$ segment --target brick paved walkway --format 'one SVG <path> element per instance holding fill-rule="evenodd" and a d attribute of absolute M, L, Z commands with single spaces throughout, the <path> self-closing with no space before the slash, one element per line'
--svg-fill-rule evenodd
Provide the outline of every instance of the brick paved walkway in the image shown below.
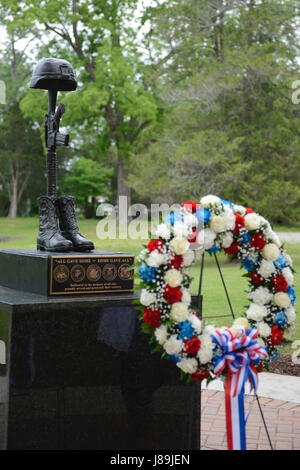
<path fill-rule="evenodd" d="M 274 450 L 300 450 L 300 404 L 268 398 L 259 398 L 260 403 Z M 225 426 L 225 407 L 224 392 L 209 390 L 202 390 L 201 404 L 202 403 L 201 450 L 227 450 L 227 444 Z M 246 426 L 247 450 L 271 450 L 256 399 L 252 396 L 245 396 L 245 413 L 252 407 Z"/>

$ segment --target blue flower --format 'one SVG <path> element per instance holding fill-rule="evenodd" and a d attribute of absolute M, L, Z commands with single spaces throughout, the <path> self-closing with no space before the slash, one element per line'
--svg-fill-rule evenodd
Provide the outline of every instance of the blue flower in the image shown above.
<path fill-rule="evenodd" d="M 151 282 L 155 281 L 156 275 L 156 269 L 147 265 L 144 263 L 142 263 L 139 267 L 139 272 L 141 279 L 147 282 Z"/>
<path fill-rule="evenodd" d="M 206 252 L 211 253 L 217 253 L 215 252 L 219 251 L 220 248 L 215 245 L 217 244 L 215 244 L 210 248 L 205 250 Z"/>
<path fill-rule="evenodd" d="M 210 220 L 211 216 L 211 215 L 210 211 L 204 208 L 199 208 L 195 213 L 195 215 L 200 223 L 204 224 L 208 222 Z"/>
<path fill-rule="evenodd" d="M 177 363 L 181 360 L 180 359 L 177 355 L 173 354 L 175 355 L 168 355 L 171 360 L 176 363 Z"/>
<path fill-rule="evenodd" d="M 274 262 L 275 267 L 278 269 L 284 269 L 282 268 L 286 267 L 286 260 L 283 254 L 281 253 L 277 260 L 275 261 Z"/>
<path fill-rule="evenodd" d="M 227 200 L 221 199 L 221 203 L 226 206 L 226 205 L 230 207 L 231 208 L 233 208 L 233 204 L 229 201 Z"/>
<path fill-rule="evenodd" d="M 168 214 L 163 218 L 163 221 L 172 224 L 170 225 L 174 225 L 176 221 L 181 221 L 183 220 L 181 216 L 176 212 L 172 212 Z"/>
<path fill-rule="evenodd" d="M 278 312 L 274 314 L 274 323 L 279 326 L 282 327 L 284 327 L 287 322 L 287 318 L 284 312 Z"/>
<path fill-rule="evenodd" d="M 254 261 L 246 257 L 242 260 L 243 267 L 248 271 L 252 271 L 255 270 L 257 260 Z"/>
<path fill-rule="evenodd" d="M 249 232 L 247 232 L 243 234 L 241 238 L 242 238 L 242 244 L 247 244 L 249 243 L 251 239 L 251 234 L 250 236 Z"/>
<path fill-rule="evenodd" d="M 294 304 L 296 299 L 295 290 L 290 286 L 289 286 L 286 291 L 286 292 L 289 296 L 292 304 Z"/>
<path fill-rule="evenodd" d="M 178 336 L 178 338 L 182 340 L 186 339 L 190 339 L 192 338 L 194 333 L 194 329 L 188 320 L 183 322 L 179 323 L 180 332 Z"/>

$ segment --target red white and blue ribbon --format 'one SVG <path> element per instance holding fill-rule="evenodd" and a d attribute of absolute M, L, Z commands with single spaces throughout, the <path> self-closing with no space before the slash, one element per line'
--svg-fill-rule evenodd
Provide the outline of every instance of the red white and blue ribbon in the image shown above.
<path fill-rule="evenodd" d="M 258 375 L 255 365 L 267 357 L 267 352 L 265 348 L 259 345 L 256 339 L 258 332 L 253 327 L 248 330 L 241 328 L 234 334 L 228 329 L 221 332 L 217 330 L 211 334 L 213 340 L 219 347 L 221 354 L 214 363 L 214 372 L 216 376 L 224 372 L 227 366 L 227 371 L 225 387 L 226 422 L 228 450 L 246 450 L 246 436 L 245 427 L 246 423 L 244 411 L 244 398 L 245 384 L 248 378 L 252 388 L 256 391 L 258 383 Z"/>

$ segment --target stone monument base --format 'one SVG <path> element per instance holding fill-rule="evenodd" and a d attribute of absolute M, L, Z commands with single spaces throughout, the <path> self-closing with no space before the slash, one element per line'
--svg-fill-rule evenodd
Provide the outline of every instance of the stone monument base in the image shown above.
<path fill-rule="evenodd" d="M 200 418 L 198 384 L 187 385 L 179 380 L 179 370 L 173 362 L 161 359 L 158 353 L 152 354 L 148 336 L 141 332 L 138 314 L 133 305 L 134 294 L 119 293 L 83 296 L 49 297 L 0 286 L 0 318 L 2 325 L 7 325 L 6 341 L 7 345 L 7 367 L 0 370 L 0 449 L 51 450 L 136 450 L 180 450 L 199 449 Z"/>

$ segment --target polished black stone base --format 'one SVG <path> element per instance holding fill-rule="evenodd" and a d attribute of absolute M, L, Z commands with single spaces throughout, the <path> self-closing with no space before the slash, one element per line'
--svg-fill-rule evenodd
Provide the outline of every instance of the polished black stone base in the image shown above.
<path fill-rule="evenodd" d="M 137 312 L 132 305 L 133 295 L 104 295 L 75 298 L 51 298 L 0 287 L 0 319 L 8 318 L 8 366 L 0 380 L 0 447 L 15 450 L 19 449 L 114 450 L 136 449 L 173 450 L 199 449 L 200 414 L 199 409 L 199 388 L 194 385 L 186 385 L 179 380 L 179 370 L 173 362 L 160 359 L 160 354 L 151 354 L 148 337 L 141 332 Z"/>

